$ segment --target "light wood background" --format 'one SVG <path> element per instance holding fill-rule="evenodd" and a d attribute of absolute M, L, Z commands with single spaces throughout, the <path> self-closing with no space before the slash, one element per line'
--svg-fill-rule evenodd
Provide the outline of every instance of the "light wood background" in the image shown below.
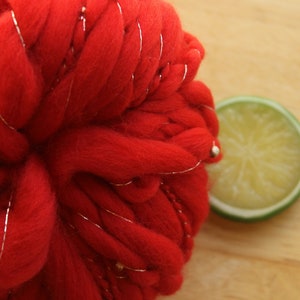
<path fill-rule="evenodd" d="M 273 99 L 283 104 L 300 119 L 300 0 L 168 0 L 173 4 L 180 16 L 185 29 L 197 36 L 206 48 L 206 57 L 199 71 L 198 78 L 202 80 L 211 88 L 216 101 L 235 95 L 255 95 Z M 243 224 L 229 221 L 221 218 L 212 213 L 197 237 L 193 257 L 184 270 L 185 280 L 182 288 L 176 295 L 160 299 L 167 300 L 300 300 L 300 202 L 298 201 L 286 211 L 270 220 L 254 224 Z"/>

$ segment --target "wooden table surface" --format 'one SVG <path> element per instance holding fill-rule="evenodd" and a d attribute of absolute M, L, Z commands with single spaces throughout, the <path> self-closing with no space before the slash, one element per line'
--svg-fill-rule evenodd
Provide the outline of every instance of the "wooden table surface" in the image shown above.
<path fill-rule="evenodd" d="M 232 96 L 247 94 L 271 98 L 281 103 L 296 115 L 300 120 L 300 0 L 292 0 L 169 0 L 175 7 L 181 18 L 184 29 L 196 35 L 206 48 L 206 57 L 198 73 L 198 78 L 204 81 L 211 89 L 216 101 Z M 212 213 L 197 237 L 193 257 L 184 269 L 185 281 L 182 288 L 175 296 L 160 299 L 169 300 L 300 300 L 300 200 L 286 211 L 270 220 L 253 224 L 243 224 L 223 219 Z"/>

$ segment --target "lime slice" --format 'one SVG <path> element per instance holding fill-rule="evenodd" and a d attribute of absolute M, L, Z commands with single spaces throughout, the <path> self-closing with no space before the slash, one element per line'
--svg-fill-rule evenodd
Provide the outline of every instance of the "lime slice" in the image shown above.
<path fill-rule="evenodd" d="M 211 182 L 210 201 L 212 209 L 221 214 L 232 219 L 251 221 L 265 219 L 274 215 L 287 207 L 300 197 L 300 122 L 282 106 L 274 101 L 250 96 L 241 96 L 221 101 L 216 107 L 220 125 L 219 139 L 222 145 L 223 159 L 217 164 L 208 165 L 208 170 Z"/>

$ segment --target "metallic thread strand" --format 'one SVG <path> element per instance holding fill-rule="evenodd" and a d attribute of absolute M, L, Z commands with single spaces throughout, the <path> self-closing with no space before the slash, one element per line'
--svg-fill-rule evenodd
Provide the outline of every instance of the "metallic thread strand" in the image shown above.
<path fill-rule="evenodd" d="M 67 108 L 69 104 L 71 96 L 71 94 L 74 82 L 74 77 L 71 81 L 69 88 L 68 94 L 65 105 L 65 108 Z"/>
<path fill-rule="evenodd" d="M 110 210 L 103 208 L 106 212 L 110 214 L 123 220 L 124 221 L 125 221 L 132 224 L 134 223 L 133 221 L 114 212 Z"/>
<path fill-rule="evenodd" d="M 0 256 L 0 262 L 3 255 L 5 246 L 6 239 L 8 227 L 9 215 L 12 203 L 12 194 L 11 194 L 6 211 L 4 226 L 4 231 L 1 245 Z"/>
<path fill-rule="evenodd" d="M 20 30 L 15 14 L 13 10 L 11 10 L 11 14 L 13 22 L 15 26 L 17 32 L 19 36 L 21 42 L 24 48 L 26 47 L 26 45 L 23 37 Z"/>
<path fill-rule="evenodd" d="M 201 164 L 202 160 L 201 160 L 199 161 L 198 161 L 196 165 L 192 167 L 181 171 L 176 171 L 170 172 L 158 173 L 161 175 L 171 175 L 184 174 L 190 172 L 194 170 Z"/>
<path fill-rule="evenodd" d="M 87 217 L 80 213 L 76 213 L 86 221 L 90 223 L 99 229 L 103 230 L 103 228 L 98 224 L 92 221 Z"/>
<path fill-rule="evenodd" d="M 138 20 L 137 24 L 139 31 L 140 44 L 140 48 L 139 52 L 140 50 L 140 56 L 143 48 L 143 35 L 141 26 Z"/>
<path fill-rule="evenodd" d="M 213 112 L 215 112 L 215 109 L 214 108 L 204 104 L 200 104 L 200 108 L 201 107 L 211 110 Z"/>
<path fill-rule="evenodd" d="M 119 11 L 121 15 L 122 16 L 123 16 L 123 12 L 122 7 L 118 1 L 116 3 L 118 7 Z"/>
<path fill-rule="evenodd" d="M 186 78 L 188 71 L 188 66 L 186 63 L 184 66 L 184 72 L 182 82 L 184 82 Z"/>
<path fill-rule="evenodd" d="M 110 182 L 110 184 L 116 186 L 117 187 L 121 187 L 131 185 L 129 184 L 133 183 L 133 180 L 130 180 L 130 181 L 123 183 L 116 183 Z"/>
<path fill-rule="evenodd" d="M 162 34 L 160 34 L 160 51 L 159 60 L 161 60 L 162 54 L 163 52 L 164 42 Z"/>
<path fill-rule="evenodd" d="M 192 167 L 181 171 L 177 171 L 165 172 L 159 173 L 159 175 L 171 175 L 184 174 L 192 171 L 196 169 L 202 162 L 202 160 L 201 160 L 197 162 L 195 166 Z M 131 180 L 125 183 L 116 183 L 110 182 L 110 184 L 111 184 L 118 187 L 127 186 L 133 183 L 133 180 Z M 168 124 L 167 122 L 166 124 Z"/>
<path fill-rule="evenodd" d="M 8 124 L 8 122 L 4 119 L 2 115 L 0 113 L 0 119 L 6 126 L 12 130 L 17 131 L 15 128 Z"/>
<path fill-rule="evenodd" d="M 143 272 L 147 272 L 149 270 L 144 269 L 140 269 L 132 268 L 121 263 L 122 262 L 118 262 L 116 263 L 116 267 L 119 271 L 123 271 L 123 269 L 126 269 L 131 271 L 143 273 Z"/>
<path fill-rule="evenodd" d="M 82 28 L 85 33 L 86 30 L 86 15 L 85 17 L 86 8 L 84 5 L 81 10 L 81 15 L 80 19 L 82 22 Z"/>

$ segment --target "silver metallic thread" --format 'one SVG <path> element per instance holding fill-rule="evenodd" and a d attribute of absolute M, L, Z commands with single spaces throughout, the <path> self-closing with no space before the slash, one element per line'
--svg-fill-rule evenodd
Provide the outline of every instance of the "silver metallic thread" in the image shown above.
<path fill-rule="evenodd" d="M 1 245 L 0 254 L 0 262 L 4 252 L 6 239 L 8 227 L 9 215 L 11 209 L 12 201 L 12 196 L 11 194 L 8 204 L 8 208 L 7 206 L 6 212 L 4 224 L 4 231 Z"/>
<path fill-rule="evenodd" d="M 21 31 L 18 24 L 15 14 L 13 10 L 11 10 L 11 14 L 13 22 L 15 26 L 16 30 L 18 34 L 23 47 L 25 48 L 26 46 L 24 39 L 21 33 Z"/>

